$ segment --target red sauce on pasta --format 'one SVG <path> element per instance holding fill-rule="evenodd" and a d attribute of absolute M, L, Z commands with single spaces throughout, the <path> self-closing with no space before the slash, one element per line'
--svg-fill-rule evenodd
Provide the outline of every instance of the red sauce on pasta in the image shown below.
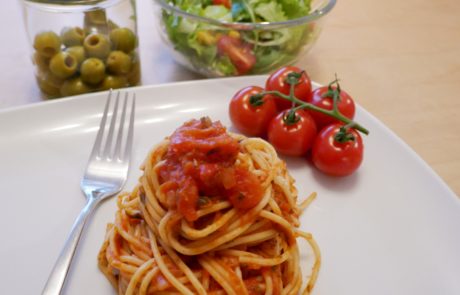
<path fill-rule="evenodd" d="M 263 190 L 256 176 L 243 167 L 234 165 L 240 148 L 238 141 L 230 136 L 220 122 L 211 122 L 209 118 L 189 121 L 175 131 L 170 138 L 170 144 L 164 159 L 164 163 L 159 170 L 160 179 L 162 183 L 161 188 L 167 197 L 169 206 L 177 209 L 189 222 L 198 219 L 197 212 L 198 206 L 217 198 L 227 198 L 235 208 L 246 210 L 255 206 L 262 198 Z"/>

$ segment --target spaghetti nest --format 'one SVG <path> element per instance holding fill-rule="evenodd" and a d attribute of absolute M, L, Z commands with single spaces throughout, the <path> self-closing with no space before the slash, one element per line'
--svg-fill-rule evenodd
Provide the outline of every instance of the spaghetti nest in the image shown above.
<path fill-rule="evenodd" d="M 118 209 L 114 224 L 108 224 L 105 240 L 98 256 L 99 267 L 120 294 L 298 294 L 302 287 L 302 277 L 299 262 L 299 250 L 296 239 L 300 237 L 306 239 L 313 250 L 315 261 L 303 294 L 309 294 L 313 287 L 319 270 L 320 260 L 319 249 L 310 234 L 298 230 L 300 214 L 314 198 L 313 194 L 299 206 L 293 179 L 271 145 L 263 140 L 231 134 L 239 148 L 233 166 L 242 167 L 254 175 L 263 190 L 260 199 L 252 208 L 243 210 L 235 207 L 228 199 L 202 196 L 197 200 L 196 215 L 193 221 L 187 220 L 171 202 L 170 195 L 163 187 L 166 183 L 159 173 L 171 148 L 171 138 L 167 138 L 150 152 L 142 167 L 143 173 L 136 188 L 130 193 L 121 194 L 117 200 Z"/>

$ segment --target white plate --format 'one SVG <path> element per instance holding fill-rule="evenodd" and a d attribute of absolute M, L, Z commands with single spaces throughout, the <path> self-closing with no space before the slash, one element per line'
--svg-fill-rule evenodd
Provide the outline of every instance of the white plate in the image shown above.
<path fill-rule="evenodd" d="M 460 200 L 416 154 L 379 121 L 359 107 L 356 118 L 372 132 L 365 140 L 365 159 L 358 172 L 348 178 L 332 178 L 324 176 L 308 165 L 305 159 L 288 159 L 288 167 L 295 178 L 301 197 L 313 191 L 318 192 L 318 197 L 302 219 L 302 227 L 313 233 L 321 247 L 323 262 L 318 281 L 313 294 L 383 294 L 460 294 Z M 106 95 L 99 93 L 0 112 L 0 185 L 1 193 L 0 294 L 39 294 L 73 224 L 85 200 L 78 187 L 99 123 Z M 228 100 L 241 87 L 252 84 L 263 85 L 265 77 L 244 77 L 136 88 L 137 106 L 133 166 L 126 189 L 131 190 L 141 172 L 137 169 L 151 147 L 188 119 L 208 115 L 230 126 L 227 110 Z M 114 219 L 115 199 L 111 199 L 99 207 L 85 232 L 73 264 L 65 294 L 115 294 L 107 280 L 97 269 L 96 255 L 103 240 L 106 224 Z"/>

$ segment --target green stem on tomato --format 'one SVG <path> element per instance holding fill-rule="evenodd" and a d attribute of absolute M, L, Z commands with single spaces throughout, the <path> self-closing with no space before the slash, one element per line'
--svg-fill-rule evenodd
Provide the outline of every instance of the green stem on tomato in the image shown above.
<path fill-rule="evenodd" d="M 338 110 L 338 102 L 340 98 L 340 90 L 336 89 L 337 90 L 333 91 L 333 98 L 332 96 L 333 102 L 333 110 Z"/>
<path fill-rule="evenodd" d="M 334 139 L 338 142 L 341 143 L 345 143 L 349 141 L 354 141 L 356 140 L 355 136 L 351 133 L 349 131 L 350 128 L 355 128 L 356 123 L 355 122 L 351 122 L 341 127 L 340 128 L 338 132 L 334 135 Z"/>
<path fill-rule="evenodd" d="M 289 125 L 293 125 L 297 123 L 300 119 L 297 115 L 296 112 L 296 108 L 291 108 L 283 118 L 284 123 L 289 126 Z"/>
<path fill-rule="evenodd" d="M 367 135 L 370 134 L 368 130 L 359 124 L 341 114 L 338 110 L 337 104 L 334 106 L 332 110 L 327 110 L 316 106 L 310 103 L 305 102 L 299 99 L 294 96 L 286 95 L 278 91 L 264 91 L 259 94 L 262 95 L 271 94 L 282 98 L 290 101 L 298 105 L 295 109 L 307 109 L 316 111 L 332 117 L 346 124 L 354 123 L 354 127 L 353 128 Z M 293 89 L 293 85 L 295 88 L 295 85 L 291 84 L 291 89 Z M 293 93 L 293 91 L 290 92 Z"/>
<path fill-rule="evenodd" d="M 327 96 L 331 97 L 332 94 L 333 105 L 333 109 L 335 110 L 338 110 L 338 103 L 340 99 L 340 93 L 341 91 L 339 81 L 336 73 L 335 76 L 335 80 L 330 83 L 329 83 L 326 97 Z M 337 86 L 334 90 L 332 86 L 335 83 Z"/>

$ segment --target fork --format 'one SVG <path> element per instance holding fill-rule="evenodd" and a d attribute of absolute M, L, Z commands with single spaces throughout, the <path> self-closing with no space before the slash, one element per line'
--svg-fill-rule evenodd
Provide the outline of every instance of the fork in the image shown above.
<path fill-rule="evenodd" d="M 117 118 L 120 95 L 120 91 L 117 94 L 111 117 L 108 132 L 103 141 L 108 114 L 112 98 L 112 91 L 110 91 L 107 100 L 97 136 L 80 186 L 86 197 L 87 203 L 77 218 L 73 226 L 72 230 L 58 259 L 56 262 L 44 288 L 42 294 L 47 295 L 52 295 L 61 294 L 75 251 L 88 218 L 101 201 L 118 193 L 122 188 L 127 178 L 132 147 L 135 109 L 135 94 L 132 95 L 131 104 L 131 112 L 127 115 L 127 108 L 129 97 L 128 93 L 125 93 L 120 121 L 117 125 Z M 129 121 L 127 133 L 124 137 L 125 121 Z M 115 143 L 113 141 L 115 132 L 117 133 Z M 118 132 L 115 131 L 118 124 Z"/>

